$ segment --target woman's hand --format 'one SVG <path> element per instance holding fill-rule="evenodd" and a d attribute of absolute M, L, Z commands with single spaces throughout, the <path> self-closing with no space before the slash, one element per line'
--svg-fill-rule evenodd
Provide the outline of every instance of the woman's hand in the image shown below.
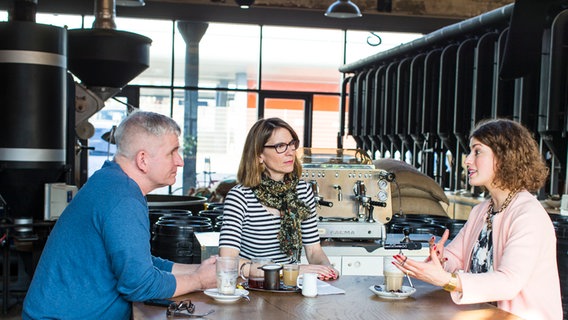
<path fill-rule="evenodd" d="M 339 276 L 339 272 L 331 266 L 331 264 L 327 256 L 319 243 L 307 246 L 304 246 L 306 254 L 306 257 L 309 263 L 308 265 L 300 265 L 300 273 L 307 273 L 305 272 L 317 273 L 320 280 L 336 280 Z"/>
<path fill-rule="evenodd" d="M 425 262 L 431 261 L 432 257 L 432 252 L 434 252 L 437 254 L 435 255 L 442 265 L 448 259 L 444 257 L 444 247 L 445 243 L 449 237 L 449 229 L 446 229 L 442 237 L 438 243 L 435 243 L 435 238 L 436 237 L 432 236 L 429 242 L 429 246 L 430 254 L 425 260 Z"/>
<path fill-rule="evenodd" d="M 301 264 L 299 269 L 300 274 L 305 273 L 314 273 L 318 274 L 318 279 L 327 281 L 328 280 L 336 280 L 339 276 L 339 272 L 331 266 L 324 265 L 308 264 Z"/>
<path fill-rule="evenodd" d="M 451 276 L 450 272 L 445 271 L 438 257 L 438 249 L 436 244 L 431 249 L 429 258 L 422 262 L 411 259 L 401 254 L 398 254 L 392 257 L 397 261 L 393 261 L 393 264 L 400 270 L 407 275 L 412 277 L 429 283 L 438 286 L 444 286 L 449 280 Z"/>

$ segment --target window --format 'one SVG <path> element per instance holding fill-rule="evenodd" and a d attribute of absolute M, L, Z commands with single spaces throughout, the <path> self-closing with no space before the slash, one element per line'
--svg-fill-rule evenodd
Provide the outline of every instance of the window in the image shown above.
<path fill-rule="evenodd" d="M 340 92 L 343 75 L 337 70 L 344 62 L 352 62 L 422 36 L 418 34 L 377 33 L 310 28 L 249 25 L 241 24 L 186 22 L 167 20 L 139 19 L 116 17 L 117 30 L 139 34 L 153 39 L 150 49 L 150 66 L 128 84 L 140 91 L 140 109 L 153 111 L 170 116 L 177 121 L 183 131 L 181 139 L 190 164 L 179 171 L 176 185 L 153 192 L 182 194 L 191 186 L 207 184 L 209 174 L 213 181 L 235 176 L 239 163 L 246 134 L 257 118 L 260 95 L 266 98 L 264 116 L 280 116 L 289 122 L 301 137 L 306 126 L 303 109 L 307 100 L 312 108 L 311 146 L 317 148 L 334 148 L 337 144 L 340 121 Z M 88 120 L 95 126 L 95 133 L 88 144 L 95 149 L 89 151 L 89 173 L 96 171 L 104 160 L 111 158 L 116 149 L 103 138 L 124 116 L 126 111 L 125 100 L 119 95 L 105 101 L 105 107 Z M 93 16 L 37 14 L 37 23 L 51 24 L 70 28 L 91 28 L 94 20 Z M 351 137 L 343 137 L 344 148 L 352 148 L 356 145 Z M 7 20 L 7 12 L 0 12 L 0 20 Z M 368 45 L 377 41 L 377 34 L 382 42 L 377 46 Z M 288 93 L 284 99 L 277 93 Z"/>
<path fill-rule="evenodd" d="M 337 71 L 343 60 L 343 32 L 339 30 L 329 30 L 310 28 L 278 27 L 264 26 L 263 31 L 263 37 L 262 90 L 302 91 L 319 92 L 340 92 L 341 73 Z"/>
<path fill-rule="evenodd" d="M 193 46 L 199 50 L 198 58 L 194 56 L 199 72 L 198 81 L 194 84 L 202 88 L 241 89 L 257 89 L 260 39 L 260 27 L 253 25 L 210 23 L 177 22 L 175 30 L 175 45 L 174 49 L 175 65 L 174 86 L 186 86 L 185 80 L 187 68 L 185 62 L 189 48 Z M 187 30 L 187 33 L 198 32 L 204 32 L 199 42 L 194 40 L 188 45 L 180 30 Z"/>

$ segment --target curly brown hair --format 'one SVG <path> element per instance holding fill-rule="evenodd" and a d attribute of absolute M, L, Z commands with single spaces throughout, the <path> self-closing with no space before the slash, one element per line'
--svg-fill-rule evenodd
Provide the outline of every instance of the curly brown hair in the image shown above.
<path fill-rule="evenodd" d="M 298 135 L 290 125 L 280 118 L 268 118 L 259 120 L 251 127 L 246 138 L 240 163 L 237 174 L 237 179 L 239 183 L 246 187 L 257 187 L 261 182 L 262 174 L 266 167 L 260 163 L 259 158 L 264 149 L 264 146 L 277 128 L 283 128 L 289 131 L 294 140 L 299 140 Z M 297 158 L 294 164 L 294 168 L 291 174 L 300 177 L 302 172 L 302 167 Z"/>
<path fill-rule="evenodd" d="M 496 160 L 495 177 L 493 184 L 498 187 L 512 190 L 524 188 L 532 192 L 536 191 L 542 187 L 548 178 L 549 171 L 539 151 L 538 144 L 528 129 L 519 123 L 506 119 L 492 119 L 480 121 L 472 130 L 470 134 L 470 139 L 475 138 L 492 149 Z"/>

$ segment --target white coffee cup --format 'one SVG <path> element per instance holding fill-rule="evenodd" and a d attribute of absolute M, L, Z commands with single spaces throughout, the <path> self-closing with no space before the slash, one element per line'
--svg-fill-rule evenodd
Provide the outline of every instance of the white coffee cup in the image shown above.
<path fill-rule="evenodd" d="M 297 287 L 301 289 L 302 291 L 302 295 L 306 296 L 307 297 L 313 297 L 317 296 L 317 274 L 315 273 L 306 273 L 299 275 L 297 278 Z"/>
<path fill-rule="evenodd" d="M 384 257 L 383 270 L 384 279 L 385 283 L 385 291 L 399 291 L 402 289 L 402 285 L 404 277 L 404 273 L 391 263 L 396 260 L 393 257 L 389 256 Z"/>

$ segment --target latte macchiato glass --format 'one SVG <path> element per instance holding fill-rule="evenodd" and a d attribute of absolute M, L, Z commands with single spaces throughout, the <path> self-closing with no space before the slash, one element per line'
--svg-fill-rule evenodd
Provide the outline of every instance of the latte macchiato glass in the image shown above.
<path fill-rule="evenodd" d="M 385 291 L 392 292 L 398 292 L 402 290 L 402 285 L 404 277 L 404 273 L 391 263 L 396 260 L 392 257 L 388 256 L 384 257 L 383 272 L 385 284 Z"/>
<path fill-rule="evenodd" d="M 294 287 L 297 285 L 297 278 L 299 274 L 299 265 L 297 264 L 288 264 L 283 266 L 283 282 L 285 286 Z"/>

